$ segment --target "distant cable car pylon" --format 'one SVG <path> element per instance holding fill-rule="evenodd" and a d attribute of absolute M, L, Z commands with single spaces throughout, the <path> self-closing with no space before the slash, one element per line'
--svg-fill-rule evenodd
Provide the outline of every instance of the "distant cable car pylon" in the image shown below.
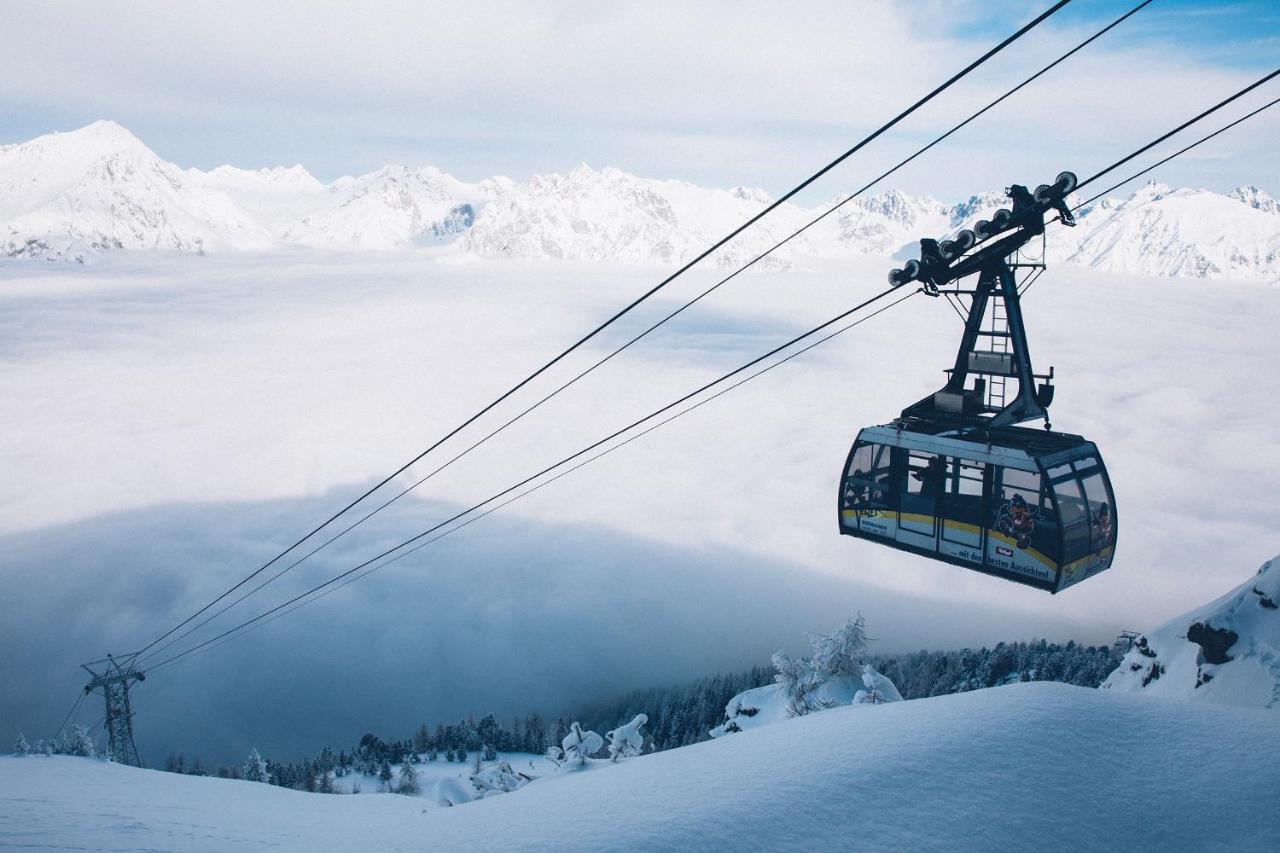
<path fill-rule="evenodd" d="M 105 700 L 105 714 L 104 723 L 108 738 L 108 752 L 116 762 L 141 767 L 132 731 L 132 711 L 129 693 L 130 685 L 134 682 L 145 680 L 145 673 L 134 666 L 138 652 L 118 657 L 108 654 L 106 658 L 81 665 L 93 678 L 84 688 L 84 695 L 100 690 Z"/>

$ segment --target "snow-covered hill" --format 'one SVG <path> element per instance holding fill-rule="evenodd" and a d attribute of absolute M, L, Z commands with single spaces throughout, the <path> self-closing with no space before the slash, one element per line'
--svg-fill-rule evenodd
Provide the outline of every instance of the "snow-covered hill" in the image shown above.
<path fill-rule="evenodd" d="M 512 793 L 453 808 L 425 809 L 423 799 L 401 796 L 334 796 L 301 793 L 248 782 L 174 775 L 66 757 L 0 758 L 0 836 L 15 847 L 99 849 L 463 850 L 486 844 L 508 850 L 708 850 L 1259 851 L 1275 849 L 1274 798 L 1280 787 L 1280 716 L 1263 711 L 1184 702 L 1155 702 L 1123 694 L 1039 682 L 873 707 L 836 708 L 725 738 L 536 782 Z"/>
<path fill-rule="evenodd" d="M 1280 709 L 1280 556 L 1262 565 L 1257 574 L 1226 595 L 1139 637 L 1116 671 L 1105 681 L 1103 688 L 1247 707 Z"/>
<path fill-rule="evenodd" d="M 160 158 L 127 130 L 107 120 L 83 128 L 0 148 L 0 256 L 85 260 L 107 249 L 162 249 L 199 252 L 303 245 L 322 248 L 383 250 L 425 244 L 449 244 L 452 251 L 495 257 L 682 264 L 765 208 L 772 200 L 762 189 L 709 189 L 680 181 L 642 178 L 611 168 L 596 170 L 584 165 L 564 174 L 535 176 L 520 184 L 501 177 L 470 184 L 432 168 L 392 167 L 323 185 L 300 166 L 249 171 L 224 165 L 209 172 L 178 167 Z M 1127 198 L 1103 199 L 1082 212 L 1077 229 L 1055 228 L 1049 243 L 1050 259 L 1113 271 L 1162 276 L 1280 280 L 1280 203 L 1256 187 L 1241 187 L 1228 195 L 1150 183 Z M 771 256 L 761 267 L 802 267 L 806 259 L 910 253 L 921 236 L 941 237 L 988 215 L 1008 202 L 1001 193 L 982 193 L 955 205 L 889 190 L 854 201 Z M 757 256 L 824 210 L 785 204 L 717 253 L 714 263 L 734 268 Z"/>

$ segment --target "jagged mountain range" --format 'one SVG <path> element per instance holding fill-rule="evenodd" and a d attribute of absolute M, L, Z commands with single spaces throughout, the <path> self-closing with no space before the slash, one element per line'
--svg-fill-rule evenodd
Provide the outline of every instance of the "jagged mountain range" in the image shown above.
<path fill-rule="evenodd" d="M 771 203 L 767 192 L 751 188 L 711 189 L 680 181 L 641 178 L 616 169 L 580 166 L 565 174 L 535 176 L 520 184 L 502 176 L 468 184 L 434 168 L 392 167 L 323 184 L 300 166 L 251 171 L 223 165 L 210 171 L 183 169 L 159 157 L 128 130 L 109 120 L 0 148 L 0 257 L 87 261 L 113 249 L 156 249 L 199 253 L 301 246 L 347 250 L 387 250 L 418 245 L 442 245 L 446 251 L 491 257 L 565 259 L 680 264 Z M 1150 183 L 1125 198 L 1106 198 L 1081 211 L 1076 229 L 1056 229 L 1048 245 L 1049 260 L 1137 274 L 1201 278 L 1244 278 L 1280 282 L 1280 202 L 1254 186 L 1224 194 Z M 892 190 L 856 199 L 769 257 L 767 267 L 794 267 L 819 257 L 907 254 L 922 235 L 945 236 L 1008 204 L 1002 193 L 989 192 L 953 205 Z M 787 203 L 715 254 L 716 264 L 737 267 L 809 221 L 819 211 Z"/>

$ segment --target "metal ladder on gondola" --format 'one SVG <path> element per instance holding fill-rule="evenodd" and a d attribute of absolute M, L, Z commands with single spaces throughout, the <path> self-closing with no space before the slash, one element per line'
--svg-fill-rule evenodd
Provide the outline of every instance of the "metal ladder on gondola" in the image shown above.
<path fill-rule="evenodd" d="M 1011 338 L 1006 307 L 1003 297 L 995 293 L 990 303 L 989 320 L 989 328 L 980 334 L 989 338 L 989 352 L 998 355 L 1011 355 Z M 997 411 L 1004 408 L 1006 404 L 1008 376 L 1002 375 L 989 375 L 987 379 L 987 395 L 985 403 L 992 410 Z"/>

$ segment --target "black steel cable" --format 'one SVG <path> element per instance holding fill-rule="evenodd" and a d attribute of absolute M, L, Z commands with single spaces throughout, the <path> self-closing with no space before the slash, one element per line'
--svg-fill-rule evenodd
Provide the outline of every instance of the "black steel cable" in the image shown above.
<path fill-rule="evenodd" d="M 1079 203 L 1072 208 L 1073 212 L 1128 183 L 1133 181 L 1186 152 L 1206 142 L 1231 129 L 1280 102 L 1280 98 L 1276 98 L 1247 114 L 1185 146 L 1157 162 Z"/>
<path fill-rule="evenodd" d="M 919 108 L 1067 5 L 1072 0 L 1058 0 L 1052 6 L 862 140 L 806 179 L 659 283 L 631 302 L 448 433 L 272 559 L 178 624 L 139 650 L 145 652 L 195 619 L 368 497 L 438 447 L 501 403 L 687 271 L 871 142 L 885 133 Z"/>
<path fill-rule="evenodd" d="M 470 525 L 610 454 L 741 386 L 900 304 L 921 291 L 918 289 L 833 332 L 723 389 L 643 430 L 536 485 L 399 554 L 309 598 L 302 599 L 294 605 L 258 623 L 248 626 L 240 634 L 231 634 L 203 649 L 191 652 L 190 657 L 195 657 L 309 605 L 402 559 L 441 539 Z M 177 657 L 151 668 L 152 672 L 164 663 L 179 662 Z"/>
<path fill-rule="evenodd" d="M 59 726 L 54 733 L 54 738 L 59 737 L 74 714 L 79 707 L 87 693 L 82 690 Z"/>
<path fill-rule="evenodd" d="M 721 383 L 834 324 L 896 291 L 897 287 L 890 287 L 815 327 L 797 336 L 649 414 L 536 473 L 381 553 L 289 600 L 184 652 L 166 659 L 151 669 L 156 668 L 201 648 L 241 628 L 259 621 L 267 616 L 344 578 L 428 536 L 432 533 L 518 489 L 629 431 Z"/>
<path fill-rule="evenodd" d="M 166 660 L 156 666 L 161 666 L 170 663 L 195 652 L 204 647 L 231 634 L 238 630 L 256 622 L 261 619 L 276 612 L 281 609 L 290 605 L 322 589 L 335 581 L 343 578 L 356 571 L 393 553 L 406 545 L 411 543 L 437 530 L 442 526 L 446 525 L 459 518 L 490 502 L 514 489 L 519 488 L 525 484 L 564 464 L 584 452 L 588 452 L 596 446 L 603 442 L 598 443 L 575 455 L 554 465 L 540 473 L 517 484 L 513 489 L 509 489 L 463 512 L 458 514 L 412 539 L 408 540 L 359 566 L 313 589 L 281 605 L 258 616 L 253 619 L 227 631 L 215 638 Z M 1160 136 L 1154 141 L 1143 146 L 1134 152 L 1092 176 L 1085 181 L 1077 185 L 1077 188 L 1093 181 L 1099 177 L 1113 170 L 1124 163 L 1133 159 L 1160 142 L 1168 138 L 1231 103 L 1243 95 L 1269 80 L 1280 74 L 1280 68 L 1254 83 L 1206 110 L 1170 131 Z M 1108 192 L 1123 184 L 1135 179 L 1157 167 L 1169 161 L 1202 143 L 1238 125 L 1249 118 L 1254 116 L 1278 102 L 1280 102 L 1280 99 L 1276 99 L 1236 120 L 1214 132 L 1205 136 L 1193 143 L 1166 157 L 1149 167 L 1133 175 L 1104 192 Z M 824 328 L 834 322 L 838 322 L 839 319 L 855 311 L 869 303 L 863 303 L 862 305 L 855 308 L 824 324 L 816 330 L 812 330 L 804 335 L 785 344 L 780 348 L 786 348 L 801 339 L 815 333 L 819 329 Z M 669 406 L 652 414 L 641 420 L 605 439 L 603 441 L 607 441 L 643 422 L 650 419 L 670 407 Z M 732 373 L 722 377 L 711 384 L 716 384 L 759 361 L 761 359 L 757 359 L 756 361 L 737 369 Z M 693 395 L 686 396 L 672 405 L 676 405 L 705 390 L 710 386 L 704 386 L 704 388 L 694 392 Z M 1023 292 L 1039 277 L 1039 271 L 1033 275 L 1023 288 Z M 884 291 L 873 297 L 871 301 L 881 298 L 892 290 Z M 570 473 L 567 471 L 548 481 L 552 482 L 565 474 Z M 775 353 L 779 350 L 775 350 L 770 353 L 760 358 L 766 358 Z M 491 510 L 471 520 L 475 520 L 495 510 Z M 453 529 L 458 529 L 470 523 L 469 521 Z M 494 509 L 500 508 L 510 502 L 509 501 Z M 651 429 L 640 433 L 642 435 L 652 430 Z M 629 443 L 629 441 L 621 443 L 619 446 Z M 570 471 L 574 470 L 581 465 L 573 467 Z M 812 347 L 810 347 L 800 351 L 803 352 Z M 714 399 L 718 394 L 708 399 Z M 535 491 L 537 487 L 528 491 Z M 519 495 L 514 500 L 524 495 Z M 1077 209 L 1083 205 L 1077 205 Z M 691 410 L 697 406 L 689 408 Z M 389 564 L 393 560 L 383 565 Z M 591 457 L 593 459 L 599 457 Z M 447 531 L 444 535 L 451 531 Z M 640 437 L 637 434 L 636 438 Z M 731 387 L 737 387 L 736 385 Z M 604 455 L 603 453 L 598 455 Z M 429 541 L 435 541 L 434 539 Z M 411 550 L 417 550 L 416 548 Z"/>
<path fill-rule="evenodd" d="M 1076 186 L 1076 191 L 1133 159 L 1172 136 L 1216 111 L 1226 106 L 1280 74 L 1280 69 L 1277 69 L 1195 116 L 1090 177 Z"/>
<path fill-rule="evenodd" d="M 907 157 L 793 232 L 788 235 L 713 285 L 665 316 L 588 367 L 499 426 L 424 476 L 396 494 L 285 568 L 228 605 L 161 647 L 150 652 L 146 657 L 153 657 L 211 622 L 284 574 L 348 533 L 410 492 L 416 489 L 439 473 L 470 453 L 521 419 L 585 377 L 648 335 L 703 299 L 832 214 L 952 135 L 1001 103 L 1114 28 L 1155 0 L 1144 0 L 1125 13 L 1048 64 L 976 112 Z M 347 507 L 284 552 L 287 553 L 353 507 L 438 446 L 458 431 L 456 430 L 393 474 L 375 486 Z M 918 106 L 938 92 L 936 90 L 916 105 Z M 245 582 L 240 583 L 218 599 L 233 591 Z M 156 644 L 152 643 L 143 649 L 144 652 Z M 765 210 L 752 223 L 769 211 Z M 794 191 L 780 201 L 794 195 Z M 190 619 L 176 627 L 190 623 Z M 586 341 L 582 339 L 574 348 Z M 476 417 L 486 413 L 482 410 Z M 469 425 L 469 421 L 458 428 Z M 267 563 L 260 571 L 271 564 Z M 163 640 L 167 634 L 158 639 Z"/>

